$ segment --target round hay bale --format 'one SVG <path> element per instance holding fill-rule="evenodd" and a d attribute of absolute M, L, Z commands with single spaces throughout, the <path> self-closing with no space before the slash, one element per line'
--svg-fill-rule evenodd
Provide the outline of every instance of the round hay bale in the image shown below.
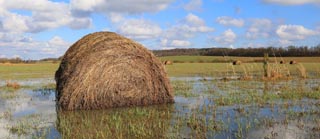
<path fill-rule="evenodd" d="M 64 55 L 59 68 L 56 72 L 55 77 L 57 85 L 56 99 L 58 107 L 65 110 L 90 109 L 102 109 L 114 107 L 145 105 L 169 103 L 173 103 L 174 101 L 171 86 L 164 68 L 160 61 L 149 51 L 140 44 L 112 32 L 97 32 L 84 37 L 71 46 Z"/>
<path fill-rule="evenodd" d="M 281 60 L 280 63 L 281 64 L 285 64 L 285 61 Z"/>
<path fill-rule="evenodd" d="M 164 63 L 164 65 L 172 65 L 173 62 L 169 60 L 166 60 Z"/>
<path fill-rule="evenodd" d="M 233 61 L 233 65 L 241 65 L 242 62 L 239 60 L 235 60 L 237 61 Z"/>
<path fill-rule="evenodd" d="M 297 62 L 293 60 L 289 62 L 291 63 L 289 64 L 297 64 Z"/>

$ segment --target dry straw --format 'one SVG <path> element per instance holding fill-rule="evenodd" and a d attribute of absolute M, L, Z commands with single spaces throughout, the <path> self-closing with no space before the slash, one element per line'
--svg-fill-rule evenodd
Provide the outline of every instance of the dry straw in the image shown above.
<path fill-rule="evenodd" d="M 233 65 L 241 65 L 242 62 L 239 60 L 235 60 L 237 61 L 233 61 Z"/>
<path fill-rule="evenodd" d="M 57 84 L 57 93 L 56 95 L 58 107 L 65 110 L 88 109 L 102 109 L 114 107 L 145 105 L 169 103 L 173 103 L 174 102 L 172 90 L 166 73 L 163 64 L 149 51 L 141 45 L 129 39 L 111 32 L 97 32 L 84 37 L 71 46 L 65 54 L 57 71 L 55 77 Z"/>
<path fill-rule="evenodd" d="M 164 65 L 172 65 L 173 63 L 173 62 L 169 60 L 165 60 L 167 61 L 164 61 Z"/>

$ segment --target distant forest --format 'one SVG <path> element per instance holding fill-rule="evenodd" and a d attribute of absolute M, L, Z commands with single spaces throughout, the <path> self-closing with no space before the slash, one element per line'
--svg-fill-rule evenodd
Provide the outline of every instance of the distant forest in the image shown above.
<path fill-rule="evenodd" d="M 306 47 L 308 46 L 301 47 L 291 46 L 284 48 L 269 47 L 267 48 L 238 48 L 234 49 L 228 48 L 188 48 L 182 49 L 160 50 L 154 50 L 153 52 L 156 56 L 160 57 L 165 56 L 176 56 L 180 55 L 197 56 L 232 56 L 253 57 L 261 57 L 265 54 L 263 53 L 268 53 L 270 57 L 274 56 L 279 57 L 311 57 L 320 56 L 320 43 L 318 46 L 312 47 Z M 50 61 L 57 62 L 61 60 L 62 56 L 58 58 L 47 58 L 39 60 L 24 60 L 20 58 L 0 58 L 0 63 L 32 63 Z"/>
<path fill-rule="evenodd" d="M 203 48 L 195 49 L 197 48 L 182 49 L 160 50 L 154 50 L 153 53 L 157 56 L 175 56 L 179 55 L 200 56 L 233 56 L 254 57 L 261 57 L 265 54 L 263 53 L 267 53 L 270 55 L 268 56 L 295 57 L 309 57 L 320 56 L 320 43 L 318 46 L 312 47 L 302 46 L 304 47 L 289 46 L 285 48 L 270 47 L 266 48 L 238 48 L 234 49 L 228 48 Z"/>

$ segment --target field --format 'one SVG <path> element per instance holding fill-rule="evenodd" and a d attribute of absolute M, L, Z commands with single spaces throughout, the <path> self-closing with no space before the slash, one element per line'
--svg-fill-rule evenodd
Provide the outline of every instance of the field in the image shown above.
<path fill-rule="evenodd" d="M 175 63 L 165 66 L 175 93 L 175 104 L 165 105 L 85 111 L 57 111 L 55 105 L 55 88 L 54 73 L 58 67 L 59 63 L 13 64 L 0 64 L 0 138 L 233 138 L 262 138 L 266 139 L 287 138 L 320 138 L 320 57 L 303 57 L 281 58 L 285 61 L 295 60 L 299 64 L 278 64 L 279 59 L 271 58 L 267 69 L 261 62 L 264 58 L 228 57 L 177 56 L 173 57 L 161 57 L 161 60 L 170 60 Z M 244 62 L 240 65 L 231 65 L 232 60 L 240 60 Z M 264 77 L 267 72 L 270 77 Z"/>
<path fill-rule="evenodd" d="M 222 62 L 220 63 L 231 62 L 237 60 L 239 60 L 246 63 L 259 62 L 263 61 L 263 57 L 242 57 L 224 56 L 226 57 L 218 56 L 168 56 L 166 57 L 160 57 L 160 58 L 162 61 L 169 60 L 173 61 L 175 63 L 217 63 Z M 277 62 L 284 61 L 288 63 L 291 61 L 296 61 L 302 63 L 320 63 L 319 57 L 270 57 L 269 60 L 273 62 Z"/>

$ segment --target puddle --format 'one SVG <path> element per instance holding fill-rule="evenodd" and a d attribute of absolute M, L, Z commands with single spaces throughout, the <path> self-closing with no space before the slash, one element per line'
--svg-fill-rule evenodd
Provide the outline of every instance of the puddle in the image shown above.
<path fill-rule="evenodd" d="M 40 86 L 45 84 L 54 83 L 55 83 L 55 80 L 51 78 L 40 78 L 38 79 L 34 79 L 18 80 L 9 80 L 7 81 L 13 82 L 17 82 L 19 85 L 24 86 Z M 0 80 L 0 86 L 5 86 L 7 82 L 6 80 Z"/>
<path fill-rule="evenodd" d="M 24 88 L 11 92 L 0 91 L 0 95 L 7 93 L 14 93 L 9 97 L 0 97 L 0 138 L 37 138 L 41 137 L 48 138 L 138 138 L 271 138 L 320 138 L 320 102 L 318 98 L 320 95 L 320 79 L 296 79 L 285 81 L 263 82 L 265 81 L 246 81 L 234 80 L 224 81 L 214 77 L 170 77 L 171 83 L 186 94 L 177 93 L 175 97 L 176 104 L 143 107 L 123 108 L 105 110 L 66 112 L 56 111 L 55 102 L 55 91 L 53 88 L 41 87 L 46 84 L 54 83 L 54 79 L 42 79 L 17 81 L 20 85 L 33 86 L 30 88 Z M 0 85 L 5 85 L 5 81 L 0 81 Z"/>

